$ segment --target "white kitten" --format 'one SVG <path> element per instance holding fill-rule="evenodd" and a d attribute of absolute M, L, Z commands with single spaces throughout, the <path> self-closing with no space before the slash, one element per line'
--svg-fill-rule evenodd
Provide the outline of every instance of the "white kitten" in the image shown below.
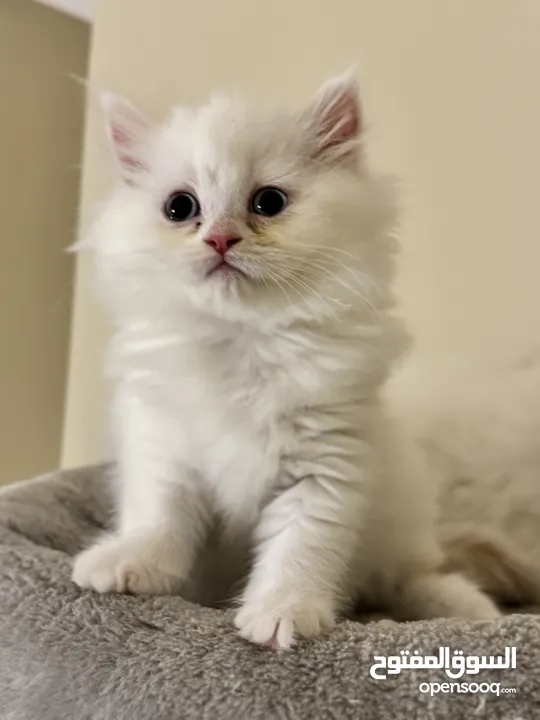
<path fill-rule="evenodd" d="M 438 533 L 444 550 L 446 567 L 461 571 L 501 602 L 536 605 L 540 602 L 540 352 L 536 350 L 528 356 L 489 368 L 485 362 L 449 363 L 443 368 L 435 361 L 424 367 L 413 361 L 394 377 L 388 390 L 394 407 L 406 421 L 416 441 L 425 453 L 432 480 L 437 487 L 439 508 Z"/>
<path fill-rule="evenodd" d="M 304 113 L 255 112 L 236 100 L 219 96 L 197 110 L 176 109 L 164 125 L 150 127 L 131 105 L 112 97 L 106 100 L 109 127 L 124 182 L 113 195 L 88 243 L 96 252 L 102 287 L 118 328 L 111 352 L 112 370 L 118 381 L 114 415 L 119 487 L 118 531 L 78 557 L 73 574 L 77 584 L 100 591 L 177 592 L 198 602 L 220 603 L 241 590 L 241 606 L 235 621 L 244 638 L 275 647 L 288 647 L 296 636 L 310 637 L 332 626 L 337 611 L 358 600 L 390 607 L 401 617 L 460 616 L 485 619 L 498 615 L 492 603 L 461 576 L 439 574 L 441 559 L 433 531 L 434 503 L 427 484 L 380 400 L 380 388 L 406 344 L 406 334 L 394 314 L 393 280 L 395 213 L 392 183 L 371 174 L 359 147 L 361 123 L 356 83 L 347 75 L 325 85 Z"/>

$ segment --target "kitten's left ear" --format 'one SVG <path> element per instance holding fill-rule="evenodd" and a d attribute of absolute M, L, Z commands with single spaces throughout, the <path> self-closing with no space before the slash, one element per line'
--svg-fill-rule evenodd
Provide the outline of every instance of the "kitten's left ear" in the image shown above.
<path fill-rule="evenodd" d="M 314 101 L 304 114 L 313 146 L 312 155 L 314 159 L 333 165 L 355 165 L 358 158 L 358 147 L 362 131 L 362 120 L 358 84 L 354 72 L 351 70 L 346 73 L 330 80 L 325 83 L 318 92 Z"/>
<path fill-rule="evenodd" d="M 106 121 L 108 133 L 119 168 L 122 179 L 128 184 L 136 185 L 141 172 L 147 170 L 147 156 L 148 144 L 151 128 L 150 124 L 132 104 L 119 96 L 110 93 L 106 93 L 101 96 L 101 102 Z"/>

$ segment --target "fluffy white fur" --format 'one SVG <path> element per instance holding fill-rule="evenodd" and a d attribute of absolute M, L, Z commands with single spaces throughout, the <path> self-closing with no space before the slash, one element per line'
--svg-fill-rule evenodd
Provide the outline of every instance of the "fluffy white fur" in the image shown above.
<path fill-rule="evenodd" d="M 218 97 L 197 110 L 176 109 L 164 124 L 151 127 L 127 102 L 107 98 L 108 123 L 123 180 L 105 207 L 88 244 L 96 253 L 101 286 L 117 327 L 111 350 L 111 369 L 118 382 L 113 417 L 118 467 L 118 530 L 76 558 L 74 582 L 99 591 L 146 593 L 178 592 L 196 601 L 215 604 L 240 597 L 236 625 L 247 640 L 279 648 L 331 628 L 337 612 L 358 601 L 387 607 L 403 618 L 453 616 L 488 619 L 497 615 L 496 607 L 467 579 L 440 571 L 442 560 L 434 529 L 435 498 L 410 444 L 384 407 L 379 394 L 394 361 L 408 344 L 405 331 L 393 312 L 395 204 L 392 182 L 371 173 L 360 149 L 361 119 L 355 81 L 349 75 L 327 83 L 304 112 L 255 111 L 234 98 Z M 199 221 L 174 226 L 163 217 L 162 206 L 170 192 L 185 188 L 197 195 L 203 211 Z M 242 239 L 226 256 L 244 274 L 209 273 L 217 253 L 202 240 L 223 222 Z M 283 215 L 262 220 L 249 212 L 250 196 L 260 186 L 278 186 L 291 200 Z"/>
<path fill-rule="evenodd" d="M 484 362 L 421 363 L 411 360 L 392 380 L 388 388 L 392 406 L 410 428 L 413 439 L 424 455 L 438 495 L 438 535 L 445 554 L 445 566 L 461 571 L 502 603 L 538 605 L 540 601 L 540 352 L 537 348 L 527 354 L 490 367 Z"/>

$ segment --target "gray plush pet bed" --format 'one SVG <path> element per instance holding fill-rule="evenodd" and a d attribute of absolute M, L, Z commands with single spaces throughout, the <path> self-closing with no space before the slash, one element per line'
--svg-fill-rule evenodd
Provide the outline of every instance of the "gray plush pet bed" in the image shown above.
<path fill-rule="evenodd" d="M 426 718 L 532 720 L 540 717 L 540 620 L 533 615 L 512 615 L 493 623 L 473 624 L 448 620 L 402 624 L 386 620 L 364 624 L 344 620 L 332 634 L 280 654 L 252 646 L 235 636 L 231 613 L 194 606 L 177 597 L 144 598 L 113 595 L 101 596 L 78 588 L 70 582 L 71 556 L 108 522 L 110 503 L 105 468 L 99 467 L 52 474 L 0 490 L 0 720 L 212 720 L 303 719 L 422 719 Z M 455 682 L 500 683 L 500 687 L 516 688 L 515 694 L 431 694 L 418 689 L 421 683 L 450 682 L 443 670 L 408 669 L 385 680 L 373 680 L 369 671 L 374 655 L 396 655 L 401 650 L 419 650 L 421 654 L 436 654 L 441 645 L 473 655 L 503 654 L 506 646 L 517 647 L 517 669 L 509 670 L 486 669 Z"/>

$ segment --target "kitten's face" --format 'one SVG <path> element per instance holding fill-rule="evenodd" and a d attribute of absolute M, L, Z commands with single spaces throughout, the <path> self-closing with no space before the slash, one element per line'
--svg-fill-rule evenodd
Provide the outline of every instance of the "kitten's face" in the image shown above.
<path fill-rule="evenodd" d="M 320 296 L 321 280 L 336 274 L 337 268 L 347 262 L 346 253 L 355 253 L 349 228 L 360 170 L 356 157 L 360 130 L 360 115 L 356 86 L 350 76 L 326 84 L 308 110 L 297 114 L 257 114 L 231 98 L 215 98 L 198 110 L 176 109 L 165 125 L 153 128 L 131 106 L 114 98 L 107 100 L 110 132 L 125 184 L 108 207 L 110 248 L 101 247 L 104 253 L 122 257 L 133 272 L 131 284 L 145 287 L 145 291 L 173 302 L 182 299 L 218 313 L 229 307 L 277 303 L 299 304 Z"/>

